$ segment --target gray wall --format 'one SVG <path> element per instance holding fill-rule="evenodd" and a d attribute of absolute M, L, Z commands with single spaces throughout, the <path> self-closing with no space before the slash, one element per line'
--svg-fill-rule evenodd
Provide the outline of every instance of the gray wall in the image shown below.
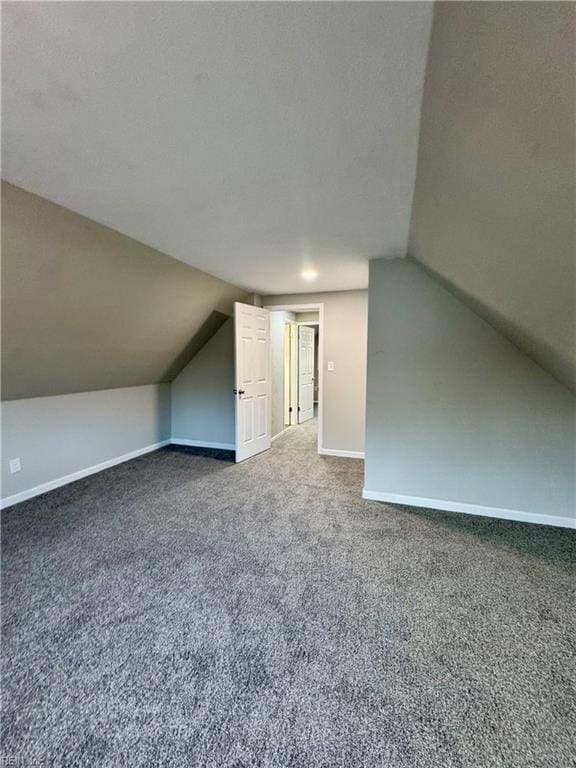
<path fill-rule="evenodd" d="M 9 401 L 2 404 L 2 499 L 10 496 L 165 440 L 170 439 L 170 387 L 166 384 Z M 21 459 L 22 471 L 12 476 L 9 472 L 9 460 L 17 457 Z"/>
<path fill-rule="evenodd" d="M 228 319 L 220 329 L 172 382 L 172 438 L 182 440 L 188 440 L 204 444 L 214 443 L 234 447 L 235 439 L 234 357 L 234 330 L 233 319 Z"/>
<path fill-rule="evenodd" d="M 416 182 L 408 252 L 441 277 L 480 313 L 568 386 L 576 387 L 576 271 L 574 214 L 575 204 L 575 63 L 576 7 L 573 3 L 539 2 L 436 2 L 423 101 Z"/>
<path fill-rule="evenodd" d="M 370 267 L 365 489 L 373 492 L 492 507 L 574 519 L 576 515 L 575 474 L 576 401 L 571 392 L 524 354 L 410 260 L 374 261 Z"/>
<path fill-rule="evenodd" d="M 245 292 L 70 211 L 9 184 L 2 183 L 2 399 L 17 399 L 170 381 L 192 357 L 198 346 L 231 314 L 233 301 L 243 299 Z"/>
<path fill-rule="evenodd" d="M 268 296 L 263 298 L 263 306 L 299 304 L 324 303 L 324 313 L 323 406 L 323 431 L 321 443 L 324 449 L 360 452 L 364 450 L 366 373 L 367 291 L 344 291 L 327 293 Z M 329 360 L 335 363 L 335 372 L 327 372 L 326 365 Z"/>
<path fill-rule="evenodd" d="M 284 418 L 284 387 L 285 383 L 284 332 L 285 321 L 289 319 L 294 320 L 295 316 L 292 312 L 271 312 L 270 318 L 271 348 L 272 404 L 271 402 L 272 424 L 271 428 L 273 437 L 282 432 L 285 427 Z"/>

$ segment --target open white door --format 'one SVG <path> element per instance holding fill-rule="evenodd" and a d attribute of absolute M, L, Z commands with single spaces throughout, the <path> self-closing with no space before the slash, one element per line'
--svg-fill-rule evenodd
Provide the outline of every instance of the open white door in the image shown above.
<path fill-rule="evenodd" d="M 271 447 L 271 399 L 270 348 L 270 318 L 269 311 L 262 308 L 235 302 L 235 380 L 236 412 L 236 463 L 245 460 Z"/>
<path fill-rule="evenodd" d="M 314 417 L 314 328 L 299 325 L 298 354 L 298 422 L 301 423 Z"/>

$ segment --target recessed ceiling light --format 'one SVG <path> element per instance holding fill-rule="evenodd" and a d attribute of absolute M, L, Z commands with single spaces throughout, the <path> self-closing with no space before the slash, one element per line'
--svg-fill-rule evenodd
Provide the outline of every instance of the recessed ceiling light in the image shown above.
<path fill-rule="evenodd" d="M 317 271 L 312 269 L 308 269 L 303 271 L 302 271 L 301 275 L 304 280 L 310 281 L 316 279 L 318 275 Z"/>

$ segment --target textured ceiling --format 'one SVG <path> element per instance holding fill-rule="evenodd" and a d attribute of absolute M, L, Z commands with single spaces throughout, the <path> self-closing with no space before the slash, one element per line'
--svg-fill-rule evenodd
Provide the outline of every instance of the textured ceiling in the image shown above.
<path fill-rule="evenodd" d="M 367 258 L 405 255 L 414 182 L 422 89 L 432 11 L 432 3 L 125 3 L 6 3 L 3 8 L 3 178 L 236 285 L 268 294 L 311 290 L 299 275 L 304 266 L 319 269 L 314 291 L 367 287 Z"/>

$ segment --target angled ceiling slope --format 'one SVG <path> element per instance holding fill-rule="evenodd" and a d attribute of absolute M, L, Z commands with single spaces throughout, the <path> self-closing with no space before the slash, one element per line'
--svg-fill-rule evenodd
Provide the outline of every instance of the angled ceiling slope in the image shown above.
<path fill-rule="evenodd" d="M 576 6 L 572 3 L 444 2 L 436 4 L 422 111 L 417 176 L 410 235 L 410 254 L 514 343 L 567 386 L 576 391 L 576 231 L 574 227 L 576 196 L 575 72 Z"/>
<path fill-rule="evenodd" d="M 7 400 L 158 383 L 172 380 L 231 313 L 234 300 L 244 300 L 246 294 L 240 289 L 28 192 L 3 182 L 2 191 L 2 399 Z"/>
<path fill-rule="evenodd" d="M 414 183 L 420 106 L 432 10 L 431 2 L 341 3 L 28 3 L 5 3 L 3 11 L 3 174 L 9 181 L 237 285 L 266 294 L 309 291 L 299 274 L 304 267 L 315 266 L 320 273 L 313 290 L 366 288 L 368 258 L 405 256 Z"/>

